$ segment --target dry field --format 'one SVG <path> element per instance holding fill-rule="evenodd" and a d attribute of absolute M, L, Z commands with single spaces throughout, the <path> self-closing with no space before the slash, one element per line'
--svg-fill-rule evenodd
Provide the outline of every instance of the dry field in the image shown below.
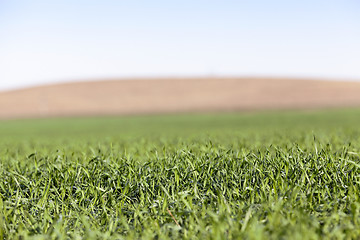
<path fill-rule="evenodd" d="M 176 78 L 172 79 L 134 79 L 79 82 L 42 86 L 24 89 L 0 92 L 0 118 L 46 117 L 61 116 L 104 115 L 139 114 L 186 112 L 240 111 L 245 110 L 280 109 L 299 109 L 360 106 L 360 83 L 339 81 L 262 78 Z"/>

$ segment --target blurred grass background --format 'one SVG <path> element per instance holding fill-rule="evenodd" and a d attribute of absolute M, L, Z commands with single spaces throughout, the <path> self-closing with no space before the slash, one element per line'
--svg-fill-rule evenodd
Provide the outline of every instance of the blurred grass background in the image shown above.
<path fill-rule="evenodd" d="M 166 144 L 175 148 L 183 141 L 200 140 L 204 142 L 210 141 L 220 146 L 245 146 L 253 148 L 277 144 L 279 140 L 290 144 L 294 142 L 299 143 L 312 143 L 314 138 L 324 144 L 330 143 L 343 145 L 357 140 L 360 129 L 360 109 L 339 109 L 335 110 L 309 111 L 281 111 L 211 114 L 161 115 L 110 117 L 35 119 L 1 121 L 0 128 L 0 142 L 3 150 L 9 148 L 16 148 L 21 152 L 29 152 L 41 149 L 48 151 L 72 147 L 78 144 L 95 147 L 99 145 L 121 145 L 123 149 L 127 147 L 131 148 L 134 142 L 141 141 L 147 141 L 149 145 L 158 147 Z M 168 144 L 170 140 L 172 144 Z"/>

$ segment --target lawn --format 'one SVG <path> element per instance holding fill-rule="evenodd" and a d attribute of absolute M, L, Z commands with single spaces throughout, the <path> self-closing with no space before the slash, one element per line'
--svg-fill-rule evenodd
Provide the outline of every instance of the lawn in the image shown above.
<path fill-rule="evenodd" d="M 238 113 L 77 118 L 10 120 L 0 122 L 0 239 L 217 239 L 352 239 L 360 237 L 360 110 L 354 109 L 341 110 L 258 112 Z"/>

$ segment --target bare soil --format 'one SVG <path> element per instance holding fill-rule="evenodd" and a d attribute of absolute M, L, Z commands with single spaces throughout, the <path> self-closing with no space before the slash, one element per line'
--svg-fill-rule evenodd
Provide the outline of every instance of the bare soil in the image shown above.
<path fill-rule="evenodd" d="M 21 118 L 68 116 L 107 115 L 150 114 L 159 113 L 197 112 L 237 111 L 279 109 L 316 109 L 336 107 L 360 107 L 360 82 L 289 79 L 261 78 L 189 78 L 185 79 L 177 78 L 167 79 L 137 79 L 78 82 L 42 86 L 16 90 L 0 92 L 0 119 Z"/>

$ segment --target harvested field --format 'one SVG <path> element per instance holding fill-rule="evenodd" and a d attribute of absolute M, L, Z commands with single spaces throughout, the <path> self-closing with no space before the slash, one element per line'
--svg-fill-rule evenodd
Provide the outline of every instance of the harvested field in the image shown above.
<path fill-rule="evenodd" d="M 276 109 L 299 109 L 360 106 L 360 83 L 354 82 L 290 79 L 250 78 L 202 78 L 184 79 L 176 78 L 174 79 L 134 79 L 79 82 L 41 86 L 24 89 L 2 92 L 0 94 L 0 118 L 45 117 L 63 116 L 102 115 L 147 114 L 157 113 L 230 111 Z"/>

